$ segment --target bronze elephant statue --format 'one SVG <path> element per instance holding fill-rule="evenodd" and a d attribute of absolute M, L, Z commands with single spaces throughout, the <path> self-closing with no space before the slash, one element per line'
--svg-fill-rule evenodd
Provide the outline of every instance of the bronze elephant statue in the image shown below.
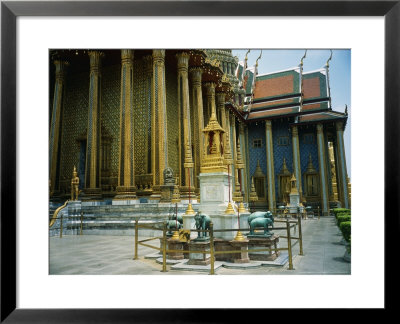
<path fill-rule="evenodd" d="M 194 218 L 195 220 L 195 225 L 197 230 L 208 230 L 210 229 L 211 219 L 208 215 L 204 214 L 197 213 Z M 203 238 L 207 237 L 207 232 L 198 232 L 198 238 L 204 237 Z"/>
<path fill-rule="evenodd" d="M 167 227 L 169 235 L 170 234 L 172 234 L 172 230 L 178 230 L 182 228 L 183 226 L 178 220 L 178 223 L 175 219 L 173 220 L 166 220 Z"/>
<path fill-rule="evenodd" d="M 269 218 L 264 218 L 260 217 L 252 220 L 250 224 L 250 235 L 255 235 L 255 231 L 254 233 L 255 228 L 260 228 L 260 227 L 264 228 L 264 235 L 268 235 L 271 234 L 268 229 L 269 225 L 273 226 L 273 219 Z"/>
<path fill-rule="evenodd" d="M 173 214 L 171 217 L 170 215 L 168 219 L 170 220 L 174 220 L 175 221 L 177 217 L 178 222 L 181 224 L 183 224 L 183 216 L 181 215 L 177 215 Z"/>
<path fill-rule="evenodd" d="M 257 211 L 259 212 L 254 212 L 248 217 L 248 221 L 249 227 L 250 227 L 252 220 L 253 220 L 257 218 L 268 218 L 272 220 L 272 224 L 274 221 L 274 219 L 272 213 L 269 211 L 265 212 Z"/>

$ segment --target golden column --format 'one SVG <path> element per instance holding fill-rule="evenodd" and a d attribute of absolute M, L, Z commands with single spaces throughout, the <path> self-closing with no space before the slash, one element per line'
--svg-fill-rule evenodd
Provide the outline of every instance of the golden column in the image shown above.
<path fill-rule="evenodd" d="M 119 161 L 118 186 L 116 199 L 132 199 L 136 198 L 135 191 L 136 193 L 134 171 L 134 127 L 133 96 L 133 59 L 134 55 L 133 50 L 123 49 L 121 52 L 121 85 L 120 108 L 120 126 Z"/>
<path fill-rule="evenodd" d="M 203 153 L 202 149 L 204 145 L 203 133 L 204 125 L 203 105 L 202 88 L 202 74 L 203 70 L 199 67 L 195 67 L 190 69 L 192 85 L 193 96 L 193 100 L 194 108 L 193 106 L 194 116 L 193 117 L 197 119 L 197 129 L 194 130 L 194 140 L 198 144 L 194 146 L 195 148 L 194 156 L 195 162 L 195 174 L 199 176 L 203 157 Z M 200 185 L 197 177 L 195 177 L 196 191 L 197 189 L 198 194 L 200 193 L 199 189 Z"/>
<path fill-rule="evenodd" d="M 299 144 L 298 127 L 293 125 L 292 130 L 292 138 L 293 160 L 293 168 L 296 180 L 297 180 L 297 189 L 299 193 L 300 197 L 300 202 L 304 201 L 303 200 L 302 187 L 302 177 L 301 168 L 300 151 Z"/>
<path fill-rule="evenodd" d="M 104 54 L 98 51 L 89 51 L 90 65 L 89 105 L 88 114 L 86 161 L 85 188 L 85 196 L 90 199 L 101 199 L 101 193 L 100 155 L 101 145 L 101 59 Z"/>
<path fill-rule="evenodd" d="M 152 133 L 152 124 L 151 120 L 152 116 L 152 97 L 151 99 L 152 84 L 153 70 L 152 55 L 148 55 L 143 58 L 144 62 L 145 69 L 146 83 L 146 90 L 151 95 L 146 97 L 146 109 L 149 115 L 148 123 L 147 128 L 145 132 L 144 136 L 146 137 L 145 145 L 147 153 L 145 159 L 146 159 L 145 163 L 146 167 L 145 172 L 146 174 L 150 174 L 152 172 L 152 168 L 151 164 L 152 160 L 152 147 L 151 143 Z M 147 184 L 152 186 L 154 184 L 150 183 L 152 184 Z"/>
<path fill-rule="evenodd" d="M 233 194 L 233 201 L 238 202 L 237 198 L 240 201 L 239 195 L 240 197 L 240 186 L 238 180 L 236 163 L 237 159 L 237 149 L 236 128 L 236 121 L 235 117 L 233 113 L 231 113 L 230 116 L 231 137 L 232 139 L 232 147 L 233 159 L 235 163 L 232 168 L 233 180 L 235 184 Z"/>
<path fill-rule="evenodd" d="M 322 211 L 323 215 L 329 215 L 329 201 L 328 184 L 327 186 L 328 180 L 328 171 L 326 167 L 327 166 L 326 161 L 325 143 L 324 139 L 323 126 L 320 122 L 317 126 L 317 143 L 318 151 L 319 167 L 320 179 L 321 189 L 322 207 Z"/>
<path fill-rule="evenodd" d="M 246 175 L 248 174 L 248 167 L 246 159 L 247 146 L 245 134 L 244 129 L 244 123 L 239 123 L 239 135 L 244 166 L 241 172 L 242 172 L 241 176 L 244 195 L 244 200 L 248 202 L 249 202 L 249 195 L 248 197 L 249 192 L 249 188 L 248 179 Z"/>
<path fill-rule="evenodd" d="M 229 110 L 225 112 L 225 108 L 224 110 L 221 110 L 221 118 L 224 126 L 222 127 L 226 130 L 224 146 L 224 162 L 227 166 L 228 175 L 229 189 L 229 201 L 226 211 L 225 209 L 225 214 L 234 214 L 235 212 L 231 203 L 232 195 L 233 192 L 232 187 L 232 183 L 231 178 L 233 167 L 233 159 L 231 151 L 230 130 L 229 114 Z"/>
<path fill-rule="evenodd" d="M 227 132 L 222 135 L 222 142 L 225 146 L 226 140 L 226 136 L 228 136 L 228 131 L 226 126 L 227 126 L 225 114 L 225 100 L 226 94 L 223 92 L 219 92 L 216 94 L 217 100 L 217 106 L 220 113 L 220 115 L 221 125 L 225 132 Z"/>
<path fill-rule="evenodd" d="M 152 90 L 152 162 L 153 184 L 153 197 L 160 195 L 160 185 L 164 183 L 163 174 L 164 169 L 168 167 L 168 157 L 167 134 L 166 94 L 165 75 L 165 50 L 153 50 L 153 67 Z"/>
<path fill-rule="evenodd" d="M 183 141 L 180 146 L 180 161 L 184 160 L 184 170 L 181 170 L 180 175 L 182 186 L 185 186 L 185 192 L 189 190 L 189 183 L 191 187 L 193 184 L 192 170 L 194 165 L 192 156 L 191 133 L 190 117 L 189 94 L 188 67 L 190 55 L 185 52 L 177 54 L 178 66 L 178 105 L 180 114 L 179 115 L 183 117 L 180 121 L 183 129 Z M 192 193 L 194 188 L 190 188 Z"/>
<path fill-rule="evenodd" d="M 345 208 L 349 208 L 349 201 L 348 184 L 347 169 L 345 155 L 345 151 L 343 135 L 344 131 L 344 126 L 343 122 L 336 122 L 336 140 L 337 146 L 338 164 L 337 162 L 339 178 L 340 179 L 339 184 L 339 190 L 341 193 L 340 197 L 342 206 Z"/>
<path fill-rule="evenodd" d="M 51 121 L 50 129 L 49 148 L 49 166 L 50 172 L 49 176 L 50 184 L 50 196 L 52 196 L 55 191 L 57 187 L 57 181 L 56 176 L 57 176 L 59 148 L 60 131 L 63 101 L 63 97 L 65 81 L 65 77 L 66 67 L 68 66 L 68 62 L 58 60 L 54 61 L 56 70 L 55 73 L 55 82 L 53 103 Z"/>
<path fill-rule="evenodd" d="M 270 211 L 274 213 L 275 211 L 276 200 L 275 195 L 275 180 L 274 163 L 273 144 L 272 123 L 270 119 L 265 122 L 266 138 L 266 146 L 267 168 L 268 190 L 268 203 Z"/>

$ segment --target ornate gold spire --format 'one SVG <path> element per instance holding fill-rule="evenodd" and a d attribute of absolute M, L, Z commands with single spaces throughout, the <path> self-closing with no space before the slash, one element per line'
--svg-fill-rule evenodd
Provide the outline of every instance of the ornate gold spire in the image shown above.
<path fill-rule="evenodd" d="M 291 189 L 290 194 L 298 194 L 297 186 L 296 183 L 296 179 L 294 173 L 292 175 L 291 181 L 290 179 L 291 185 Z"/>
<path fill-rule="evenodd" d="M 225 131 L 218 122 L 216 117 L 215 100 L 215 83 L 211 82 L 206 83 L 207 90 L 207 94 L 210 98 L 211 106 L 211 116 L 207 125 L 203 130 L 204 138 L 204 150 L 203 163 L 201 167 L 201 173 L 226 172 L 227 168 L 224 162 L 223 150 L 222 135 Z"/>
<path fill-rule="evenodd" d="M 179 188 L 178 183 L 178 178 L 176 178 L 175 181 L 174 189 L 171 202 L 174 203 L 179 203 L 181 201 L 180 196 Z"/>
<path fill-rule="evenodd" d="M 286 160 L 284 156 L 283 161 L 283 163 L 281 171 L 281 174 L 289 174 L 289 175 L 291 174 L 287 167 Z"/>
<path fill-rule="evenodd" d="M 244 161 L 243 163 L 240 147 L 240 136 L 238 137 L 237 146 L 237 157 L 236 161 L 235 166 L 237 169 L 244 169 Z"/>
<path fill-rule="evenodd" d="M 309 159 L 306 171 L 308 173 L 312 172 L 316 172 L 316 171 L 313 165 L 312 161 L 311 152 L 309 155 Z"/>
<path fill-rule="evenodd" d="M 251 177 L 251 187 L 250 196 L 249 198 L 251 202 L 254 202 L 258 200 L 258 197 L 255 189 L 254 182 L 254 177 Z"/>

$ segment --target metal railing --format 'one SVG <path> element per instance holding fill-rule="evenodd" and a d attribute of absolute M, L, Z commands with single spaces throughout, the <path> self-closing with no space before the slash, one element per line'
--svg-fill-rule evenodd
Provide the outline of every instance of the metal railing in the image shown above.
<path fill-rule="evenodd" d="M 221 229 L 215 230 L 211 222 L 210 229 L 206 230 L 191 229 L 190 232 L 205 233 L 209 233 L 209 251 L 196 250 L 185 250 L 181 249 L 177 250 L 167 248 L 167 242 L 168 238 L 167 233 L 168 228 L 165 221 L 143 223 L 139 223 L 139 217 L 123 217 L 119 216 L 115 217 L 107 217 L 107 219 L 129 220 L 134 222 L 134 234 L 135 238 L 134 249 L 134 260 L 139 260 L 138 249 L 139 245 L 159 251 L 162 255 L 162 268 L 161 272 L 167 272 L 167 254 L 174 253 L 179 253 L 188 254 L 193 253 L 210 254 L 210 275 L 215 274 L 215 256 L 219 254 L 230 254 L 264 252 L 275 253 L 279 251 L 288 251 L 288 261 L 289 263 L 288 270 L 295 270 L 293 266 L 293 248 L 298 242 L 299 246 L 299 255 L 303 256 L 302 220 L 299 214 L 296 221 L 288 218 L 284 220 L 280 219 L 275 219 L 274 223 L 281 223 L 285 225 L 281 227 L 272 227 L 271 230 L 284 230 L 287 235 L 279 235 L 279 238 L 285 238 L 287 241 L 287 247 L 273 247 L 258 249 L 253 248 L 216 251 L 214 241 L 215 233 L 228 232 L 237 232 L 238 229 Z M 65 218 L 79 220 L 73 224 L 76 225 L 79 221 L 79 235 L 83 235 L 83 231 L 84 217 L 82 212 L 77 216 L 72 216 L 64 217 L 62 213 L 60 215 L 60 233 L 59 237 L 62 238 L 63 232 L 63 222 Z M 162 231 L 162 236 L 157 236 L 139 240 L 139 229 L 146 229 L 156 231 Z M 161 240 L 161 246 L 154 246 L 146 243 L 157 239 Z M 298 226 L 298 236 L 293 236 L 291 232 L 293 228 L 295 233 Z M 264 230 L 261 227 L 253 230 Z M 250 229 L 240 229 L 242 231 L 246 231 Z M 293 244 L 291 240 L 296 240 Z"/>
<path fill-rule="evenodd" d="M 143 240 L 139 240 L 138 233 L 139 228 L 146 228 L 156 230 L 162 230 L 150 225 L 140 225 L 137 219 L 135 223 L 135 255 L 134 259 L 138 260 L 138 245 L 144 246 L 158 250 L 162 255 L 162 268 L 161 272 L 167 272 L 167 254 L 172 253 L 193 253 L 210 254 L 210 275 L 215 274 L 215 256 L 219 254 L 230 254 L 258 252 L 269 252 L 288 251 L 288 261 L 289 263 L 288 270 L 295 270 L 293 266 L 293 252 L 292 250 L 293 246 L 299 243 L 299 255 L 304 256 L 302 234 L 301 217 L 298 216 L 297 220 L 275 220 L 276 223 L 285 223 L 286 226 L 282 227 L 272 227 L 271 230 L 286 230 L 286 236 L 278 236 L 281 238 L 287 238 L 287 247 L 281 248 L 273 247 L 275 248 L 251 249 L 247 249 L 215 251 L 214 240 L 214 233 L 219 232 L 237 232 L 239 229 L 226 229 L 214 230 L 212 222 L 209 230 L 203 230 L 191 229 L 191 231 L 200 233 L 201 232 L 209 233 L 209 251 L 196 250 L 185 250 L 181 249 L 177 250 L 167 248 L 167 228 L 165 223 L 163 224 L 162 233 L 163 231 L 162 237 L 157 237 Z M 157 247 L 142 243 L 155 239 L 162 239 L 161 243 L 161 247 Z M 296 226 L 298 226 L 298 236 L 293 236 L 290 230 Z M 264 228 L 254 228 L 259 230 Z M 293 245 L 292 240 L 296 240 Z"/>

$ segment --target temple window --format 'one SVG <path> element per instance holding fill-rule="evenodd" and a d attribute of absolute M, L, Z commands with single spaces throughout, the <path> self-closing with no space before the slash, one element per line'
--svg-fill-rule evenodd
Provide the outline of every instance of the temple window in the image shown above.
<path fill-rule="evenodd" d="M 289 145 L 289 137 L 285 136 L 282 136 L 277 138 L 277 142 L 279 146 L 285 146 Z"/>
<path fill-rule="evenodd" d="M 261 148 L 262 146 L 262 139 L 258 138 L 259 139 L 253 139 L 253 148 Z"/>

